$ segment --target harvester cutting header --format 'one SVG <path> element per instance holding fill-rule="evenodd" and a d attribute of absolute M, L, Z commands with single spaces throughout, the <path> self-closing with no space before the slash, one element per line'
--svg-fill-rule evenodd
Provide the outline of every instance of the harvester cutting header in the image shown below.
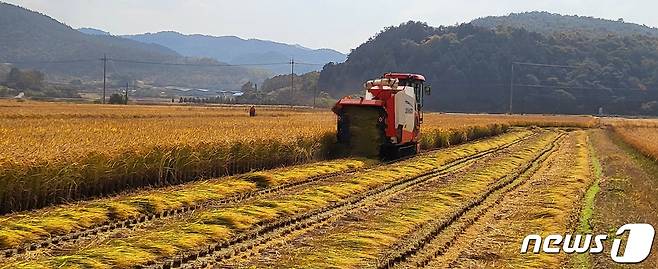
<path fill-rule="evenodd" d="M 424 95 L 429 95 L 431 90 L 429 86 L 424 85 L 425 79 L 422 75 L 401 73 L 387 73 L 382 78 L 368 81 L 364 84 L 365 96 L 360 98 L 344 97 L 336 103 L 332 110 L 337 116 L 337 138 L 339 143 L 345 145 L 352 154 L 370 157 L 379 156 L 386 159 L 391 159 L 418 153 L 418 142 L 423 116 L 422 110 Z"/>

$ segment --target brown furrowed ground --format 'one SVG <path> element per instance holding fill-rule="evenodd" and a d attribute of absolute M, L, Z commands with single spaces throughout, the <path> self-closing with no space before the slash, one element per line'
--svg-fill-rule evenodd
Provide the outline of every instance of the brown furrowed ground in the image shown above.
<path fill-rule="evenodd" d="M 654 160 L 644 156 L 638 151 L 625 144 L 623 138 L 612 135 L 612 131 L 600 130 L 591 130 L 590 135 L 597 155 L 600 160 L 602 169 L 601 173 L 600 188 L 594 203 L 594 213 L 592 217 L 591 224 L 595 234 L 608 234 L 612 239 L 616 230 L 623 225 L 629 223 L 648 223 L 658 228 L 658 175 L 658 169 Z M 609 249 L 601 255 L 591 255 L 590 262 L 593 268 L 658 268 L 658 244 L 654 243 L 650 256 L 642 264 L 622 266 L 613 263 L 609 257 Z M 627 134 L 636 137 L 642 133 Z M 658 131 L 654 130 L 653 136 L 658 135 Z"/>

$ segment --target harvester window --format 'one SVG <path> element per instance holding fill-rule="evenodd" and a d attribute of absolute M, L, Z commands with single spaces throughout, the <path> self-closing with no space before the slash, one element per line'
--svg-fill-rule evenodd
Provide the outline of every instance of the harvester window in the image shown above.
<path fill-rule="evenodd" d="M 423 103 L 423 84 L 421 83 L 415 83 L 413 84 L 414 88 L 414 93 L 416 98 L 416 102 L 419 109 L 422 107 Z"/>

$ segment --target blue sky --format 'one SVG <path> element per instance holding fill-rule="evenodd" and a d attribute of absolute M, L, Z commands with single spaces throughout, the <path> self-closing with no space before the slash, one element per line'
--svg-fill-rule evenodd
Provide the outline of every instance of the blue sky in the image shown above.
<path fill-rule="evenodd" d="M 658 27 L 658 1 L 571 0 L 502 0 L 498 1 L 476 0 L 455 0 L 449 1 L 433 0 L 325 0 L 244 0 L 240 1 L 214 0 L 1 0 L 44 13 L 75 28 L 82 27 L 98 28 L 116 34 L 129 34 L 170 30 L 191 34 L 195 33 L 213 35 L 233 35 L 245 38 L 256 38 L 303 45 L 312 48 L 331 48 L 344 52 L 348 52 L 387 26 L 395 25 L 410 20 L 424 21 L 434 26 L 455 24 L 490 15 L 506 15 L 510 13 L 537 10 L 573 15 L 591 16 L 609 19 L 622 18 L 626 21 Z"/>

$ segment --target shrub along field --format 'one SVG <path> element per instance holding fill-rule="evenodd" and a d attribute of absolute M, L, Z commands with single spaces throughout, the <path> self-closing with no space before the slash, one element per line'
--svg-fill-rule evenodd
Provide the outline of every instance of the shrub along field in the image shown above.
<path fill-rule="evenodd" d="M 165 186 L 203 178 L 209 178 L 334 158 L 332 150 L 335 140 L 335 117 L 329 111 L 299 108 L 271 107 L 258 107 L 257 117 L 249 118 L 245 107 L 157 106 L 124 106 L 30 102 L 0 101 L 0 203 L 0 212 L 17 211 L 115 193 L 145 186 Z M 427 113 L 420 145 L 426 150 L 453 145 L 505 132 L 510 125 L 523 126 L 551 126 L 562 125 L 589 127 L 596 122 L 593 117 L 474 115 L 456 115 Z"/>

